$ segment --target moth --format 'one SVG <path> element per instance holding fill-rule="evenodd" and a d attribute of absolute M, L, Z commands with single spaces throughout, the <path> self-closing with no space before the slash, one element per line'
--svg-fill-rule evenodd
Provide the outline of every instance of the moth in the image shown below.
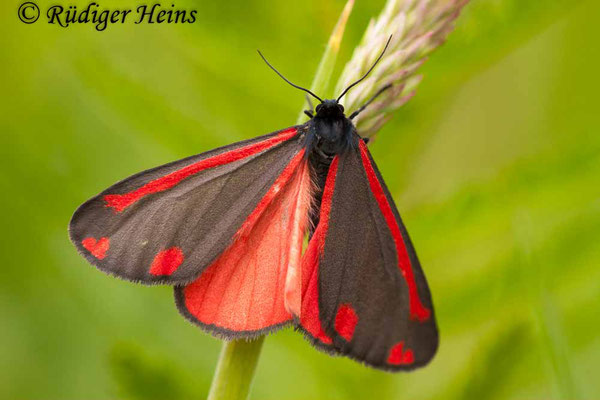
<path fill-rule="evenodd" d="M 318 348 L 333 354 L 344 355 L 375 368 L 391 371 L 409 370 L 428 364 L 438 348 L 438 333 L 429 288 L 409 236 L 390 194 L 364 140 L 358 134 L 352 121 L 386 86 L 362 107 L 347 116 L 340 100 L 354 86 L 365 78 L 385 53 L 386 49 L 363 77 L 348 87 L 337 99 L 323 100 L 309 90 L 291 83 L 264 59 L 267 64 L 289 84 L 308 93 L 320 102 L 314 110 L 306 110 L 309 120 L 305 123 L 193 156 L 145 171 L 124 179 L 87 201 L 76 210 L 70 223 L 70 237 L 79 252 L 92 264 L 108 274 L 139 283 L 173 285 L 176 306 L 185 318 L 218 337 L 229 339 L 256 337 L 292 324 Z"/>

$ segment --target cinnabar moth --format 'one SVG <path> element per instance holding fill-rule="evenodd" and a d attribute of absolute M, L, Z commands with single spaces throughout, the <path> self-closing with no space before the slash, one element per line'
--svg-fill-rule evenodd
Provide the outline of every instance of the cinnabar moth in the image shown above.
<path fill-rule="evenodd" d="M 339 100 L 353 84 L 336 99 L 323 101 L 309 90 L 293 85 L 320 100 L 315 113 L 307 111 L 310 120 L 303 124 L 204 153 L 136 174 L 114 185 L 86 202 L 77 209 L 70 223 L 70 237 L 81 254 L 92 264 L 107 273 L 139 283 L 173 285 L 178 309 L 188 319 L 211 333 L 227 339 L 255 337 L 289 324 L 295 325 L 316 347 L 332 353 L 345 355 L 376 368 L 392 371 L 408 370 L 427 364 L 436 352 L 438 336 L 429 289 L 412 244 L 391 196 L 362 138 L 358 135 L 352 120 L 364 107 L 347 117 Z M 310 241 L 303 252 L 303 240 L 308 233 Z"/>

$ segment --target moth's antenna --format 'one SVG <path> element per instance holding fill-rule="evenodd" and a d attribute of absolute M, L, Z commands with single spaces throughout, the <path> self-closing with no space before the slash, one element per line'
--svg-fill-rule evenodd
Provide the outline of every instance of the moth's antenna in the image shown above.
<path fill-rule="evenodd" d="M 348 118 L 348 119 L 352 120 L 368 107 L 376 98 L 384 92 L 389 89 L 393 86 L 392 84 L 388 84 L 382 88 L 372 96 L 369 100 L 358 109 L 351 114 Z"/>
<path fill-rule="evenodd" d="M 363 76 L 358 80 L 347 87 L 337 99 L 336 101 L 338 101 L 353 87 L 365 79 L 374 68 L 381 59 L 386 51 L 389 44 L 392 38 L 392 35 L 390 35 L 384 48 L 382 52 L 374 63 L 366 73 L 364 76 Z"/>
<path fill-rule="evenodd" d="M 323 100 L 311 91 L 305 88 L 299 86 L 291 82 L 287 79 L 276 69 L 271 65 L 260 51 L 261 50 L 257 50 L 258 53 L 267 65 L 274 71 L 286 82 L 292 86 L 303 91 L 304 91 L 312 96 L 321 102 L 323 102 Z"/>

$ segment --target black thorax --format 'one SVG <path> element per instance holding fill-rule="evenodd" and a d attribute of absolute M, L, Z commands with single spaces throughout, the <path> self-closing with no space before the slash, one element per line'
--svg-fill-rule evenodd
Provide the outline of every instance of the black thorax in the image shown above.
<path fill-rule="evenodd" d="M 305 124 L 306 134 L 306 150 L 311 167 L 315 189 L 313 210 L 320 210 L 324 186 L 331 163 L 335 156 L 344 152 L 356 145 L 357 135 L 352 121 L 345 116 L 343 106 L 335 100 L 325 100 L 315 108 L 316 114 Z M 318 211 L 311 212 L 312 227 L 316 227 L 319 218 Z"/>

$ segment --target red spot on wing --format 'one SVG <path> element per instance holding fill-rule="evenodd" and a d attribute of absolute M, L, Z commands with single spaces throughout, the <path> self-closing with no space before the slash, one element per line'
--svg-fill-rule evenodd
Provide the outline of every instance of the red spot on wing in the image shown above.
<path fill-rule="evenodd" d="M 372 192 L 381 210 L 393 237 L 398 258 L 398 265 L 407 284 L 409 292 L 410 312 L 411 318 L 417 320 L 424 321 L 430 318 L 430 310 L 423 305 L 419 297 L 412 267 L 401 232 L 394 214 L 368 156 L 366 144 L 361 140 L 359 143 L 362 161 L 370 186 Z"/>
<path fill-rule="evenodd" d="M 303 237 L 306 230 L 310 200 L 310 176 L 309 167 L 302 149 L 290 162 L 275 181 L 236 234 L 234 242 L 197 279 L 183 289 L 184 305 L 188 312 L 203 324 L 212 325 L 233 331 L 255 331 L 288 321 L 292 318 L 285 307 L 284 292 L 288 268 L 299 260 Z"/>
<path fill-rule="evenodd" d="M 412 349 L 404 349 L 404 342 L 400 340 L 400 342 L 393 346 L 390 350 L 387 362 L 393 365 L 397 365 L 412 364 L 414 361 L 414 355 Z"/>
<path fill-rule="evenodd" d="M 333 160 L 329 169 L 323 193 L 320 212 L 319 223 L 309 244 L 303 259 L 302 274 L 304 293 L 302 297 L 302 304 L 300 322 L 303 328 L 312 336 L 325 344 L 332 344 L 332 339 L 323 331 L 319 315 L 319 296 L 318 283 L 319 259 L 323 250 L 329 222 L 331 207 L 339 161 L 339 157 L 337 155 Z"/>
<path fill-rule="evenodd" d="M 356 326 L 358 322 L 358 317 L 355 311 L 350 304 L 342 304 L 339 308 L 335 320 L 335 329 L 341 337 L 343 337 L 346 341 L 350 342 L 353 336 Z"/>
<path fill-rule="evenodd" d="M 181 248 L 177 247 L 172 247 L 162 251 L 157 254 L 152 263 L 149 272 L 152 274 L 157 276 L 162 275 L 170 275 L 174 273 L 184 260 L 184 256 Z"/>
<path fill-rule="evenodd" d="M 110 245 L 110 241 L 108 237 L 103 237 L 98 240 L 92 237 L 87 237 L 81 241 L 83 247 L 89 251 L 94 257 L 101 260 L 105 258 L 106 253 L 109 249 Z"/>
<path fill-rule="evenodd" d="M 111 207 L 117 212 L 121 212 L 145 196 L 170 189 L 185 179 L 204 170 L 233 162 L 253 155 L 268 149 L 296 135 L 297 131 L 295 128 L 290 128 L 268 139 L 239 148 L 196 162 L 164 176 L 151 181 L 136 190 L 122 194 L 111 194 L 103 196 L 107 207 Z"/>

